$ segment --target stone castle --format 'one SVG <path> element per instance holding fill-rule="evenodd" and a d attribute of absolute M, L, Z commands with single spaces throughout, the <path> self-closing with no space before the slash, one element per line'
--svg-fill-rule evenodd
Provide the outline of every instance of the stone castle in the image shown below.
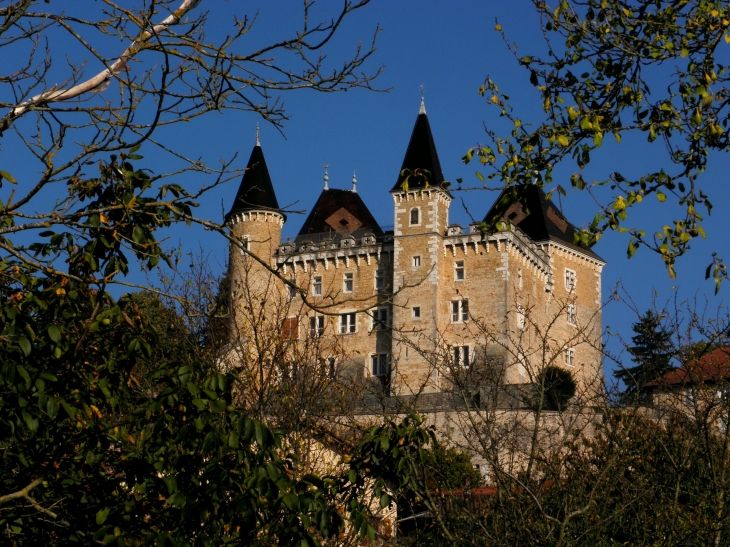
<path fill-rule="evenodd" d="M 226 222 L 232 236 L 229 278 L 232 286 L 233 333 L 266 363 L 275 363 L 282 339 L 295 348 L 315 344 L 323 375 L 361 378 L 383 386 L 391 397 L 438 393 L 449 388 L 455 375 L 490 362 L 502 363 L 501 382 L 528 385 L 542 368 L 551 364 L 570 371 L 580 390 L 589 391 L 601 374 L 601 272 L 605 262 L 587 247 L 574 243 L 575 228 L 537 185 L 519 187 L 517 201 L 504 191 L 484 217 L 490 227 L 498 214 L 504 230 L 487 232 L 477 223 L 468 227 L 449 224 L 449 210 L 453 197 L 444 178 L 425 108 L 422 103 L 402 164 L 389 191 L 393 201 L 393 231 L 383 230 L 358 194 L 354 177 L 351 190 L 329 189 L 327 183 L 294 241 L 281 241 L 286 215 L 279 205 L 258 138 Z M 254 340 L 255 332 L 276 332 L 279 342 L 267 345 Z"/>

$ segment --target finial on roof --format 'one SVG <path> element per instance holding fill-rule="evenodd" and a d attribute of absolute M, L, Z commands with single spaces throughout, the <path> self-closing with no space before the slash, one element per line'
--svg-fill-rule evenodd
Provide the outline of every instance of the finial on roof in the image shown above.
<path fill-rule="evenodd" d="M 423 84 L 420 86 L 421 94 L 421 102 L 419 111 L 419 115 L 422 114 L 426 114 L 425 103 L 425 87 Z"/>
<path fill-rule="evenodd" d="M 260 146 L 259 133 L 259 125 L 257 122 L 256 127 L 256 141 L 255 145 L 257 146 Z"/>
<path fill-rule="evenodd" d="M 323 165 L 323 166 L 325 170 L 324 177 L 324 190 L 328 190 L 328 182 L 329 178 L 328 173 L 328 164 Z"/>
<path fill-rule="evenodd" d="M 357 186 L 357 181 L 355 171 L 353 171 L 352 186 L 352 191 L 353 193 L 357 193 L 356 184 Z"/>

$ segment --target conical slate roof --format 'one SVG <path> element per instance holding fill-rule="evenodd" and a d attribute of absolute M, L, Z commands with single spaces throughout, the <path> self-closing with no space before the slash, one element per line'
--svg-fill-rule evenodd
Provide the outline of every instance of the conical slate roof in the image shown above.
<path fill-rule="evenodd" d="M 255 210 L 271 210 L 281 213 L 263 153 L 261 146 L 257 143 L 253 149 L 245 172 L 242 179 L 232 207 L 226 217 L 226 221 L 235 214 Z"/>
<path fill-rule="evenodd" d="M 397 181 L 390 192 L 398 192 L 403 191 L 403 182 L 408 176 L 408 190 L 424 188 L 426 180 L 430 186 L 442 186 L 444 178 L 425 109 L 423 104 L 416 121 Z M 430 174 L 422 173 L 427 170 Z M 418 174 L 425 175 L 426 179 Z"/>
<path fill-rule="evenodd" d="M 489 225 L 503 219 L 509 219 L 510 223 L 518 227 L 535 242 L 550 240 L 556 241 L 594 258 L 602 260 L 599 256 L 584 244 L 574 244 L 574 237 L 577 232 L 576 227 L 568 221 L 540 187 L 534 184 L 512 186 L 503 190 L 483 220 Z"/>
<path fill-rule="evenodd" d="M 337 189 L 327 189 L 322 191 L 321 195 L 312 209 L 300 231 L 299 236 L 311 234 L 332 232 L 337 233 L 348 233 L 358 230 L 369 230 L 376 236 L 383 235 L 382 230 L 365 204 L 358 193 L 349 190 Z"/>

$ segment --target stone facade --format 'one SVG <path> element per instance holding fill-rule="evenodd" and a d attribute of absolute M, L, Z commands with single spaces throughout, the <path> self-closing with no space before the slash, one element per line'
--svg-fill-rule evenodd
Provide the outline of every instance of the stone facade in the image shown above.
<path fill-rule="evenodd" d="M 570 369 L 584 397 L 598 393 L 601 375 L 601 271 L 605 263 L 591 251 L 572 243 L 574 229 L 537 187 L 526 190 L 537 205 L 508 211 L 512 226 L 501 231 L 486 232 L 477 225 L 466 227 L 449 224 L 449 208 L 453 198 L 443 180 L 424 111 L 420 113 L 398 183 L 391 191 L 394 204 L 393 232 L 382 232 L 355 191 L 325 190 L 295 242 L 280 241 L 285 216 L 269 202 L 258 208 L 256 202 L 234 207 L 226 219 L 237 244 L 232 246 L 230 266 L 234 332 L 241 340 L 249 340 L 247 330 L 264 326 L 297 346 L 316 339 L 319 355 L 337 355 L 336 374 L 351 378 L 377 378 L 388 394 L 399 397 L 450 391 L 460 371 L 497 364 L 502 367 L 500 379 L 508 384 L 530 384 L 545 366 L 554 365 Z M 255 300 L 266 312 L 260 313 L 259 326 L 250 318 Z M 402 184 L 403 173 L 429 173 Z M 247 184 L 244 176 L 239 197 Z"/>

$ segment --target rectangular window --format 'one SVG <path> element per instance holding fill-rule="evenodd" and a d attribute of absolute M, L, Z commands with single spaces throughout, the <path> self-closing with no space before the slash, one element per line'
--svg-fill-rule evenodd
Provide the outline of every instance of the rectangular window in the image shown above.
<path fill-rule="evenodd" d="M 525 330 L 526 319 L 526 315 L 525 310 L 522 306 L 518 304 L 517 307 L 517 328 L 521 330 Z"/>
<path fill-rule="evenodd" d="M 315 276 L 313 279 L 313 292 L 314 296 L 322 296 L 323 289 L 322 284 L 322 277 L 320 276 Z"/>
<path fill-rule="evenodd" d="M 567 324 L 575 326 L 576 324 L 576 309 L 575 305 L 569 304 L 568 304 L 566 308 L 567 314 Z"/>
<path fill-rule="evenodd" d="M 388 374 L 388 354 L 371 354 L 372 366 L 372 375 L 378 377 L 382 377 Z"/>
<path fill-rule="evenodd" d="M 297 295 L 297 290 L 295 286 L 293 285 L 287 285 L 287 293 L 289 298 L 292 299 L 296 297 Z M 292 283 L 294 283 L 293 280 Z"/>
<path fill-rule="evenodd" d="M 469 367 L 470 363 L 470 357 L 469 346 L 455 346 L 453 349 L 454 367 Z"/>
<path fill-rule="evenodd" d="M 296 317 L 292 317 L 284 320 L 281 331 L 282 335 L 282 339 L 298 339 L 298 325 L 299 319 Z"/>
<path fill-rule="evenodd" d="M 352 293 L 354 285 L 354 273 L 345 273 L 344 276 L 343 288 L 343 292 L 348 293 Z"/>
<path fill-rule="evenodd" d="M 325 328 L 325 318 L 326 317 L 322 316 L 309 317 L 310 327 L 310 337 L 314 338 L 323 336 Z"/>
<path fill-rule="evenodd" d="M 577 278 L 576 277 L 576 272 L 572 270 L 565 268 L 565 288 L 568 292 L 572 292 L 575 290 Z"/>
<path fill-rule="evenodd" d="M 566 348 L 565 351 L 565 365 L 572 368 L 574 366 L 575 356 L 575 350 L 572 348 Z"/>
<path fill-rule="evenodd" d="M 375 286 L 376 290 L 381 290 L 385 288 L 385 278 L 384 271 L 382 270 L 377 270 L 375 273 Z"/>
<path fill-rule="evenodd" d="M 372 319 L 373 317 L 372 328 L 374 330 L 382 330 L 387 329 L 388 325 L 388 308 L 382 307 L 384 308 L 378 308 L 372 311 Z"/>
<path fill-rule="evenodd" d="M 517 273 L 517 281 L 518 289 L 522 289 L 523 287 L 523 275 L 522 268 L 518 268 Z"/>
<path fill-rule="evenodd" d="M 413 225 L 418 225 L 419 223 L 419 209 L 417 208 L 412 208 L 410 212 L 410 224 Z"/>
<path fill-rule="evenodd" d="M 330 357 L 321 360 L 321 372 L 324 377 L 331 379 L 335 379 L 336 375 L 336 360 L 334 357 Z"/>
<path fill-rule="evenodd" d="M 414 256 L 413 259 L 413 267 L 417 267 L 416 268 L 421 266 L 421 257 L 419 256 Z"/>
<path fill-rule="evenodd" d="M 421 311 L 420 307 L 417 306 L 412 308 L 412 317 L 417 320 L 421 318 Z"/>
<path fill-rule="evenodd" d="M 455 264 L 455 280 L 459 281 L 465 279 L 465 272 L 464 261 L 456 261 Z"/>
<path fill-rule="evenodd" d="M 340 334 L 348 334 L 356 332 L 356 313 L 347 313 L 340 315 Z"/>
<path fill-rule="evenodd" d="M 468 300 L 460 300 L 458 301 L 452 301 L 452 322 L 462 322 L 468 320 Z"/>
<path fill-rule="evenodd" d="M 251 251 L 251 245 L 250 236 L 245 234 L 241 240 L 241 254 L 247 254 L 244 252 L 248 251 Z"/>

